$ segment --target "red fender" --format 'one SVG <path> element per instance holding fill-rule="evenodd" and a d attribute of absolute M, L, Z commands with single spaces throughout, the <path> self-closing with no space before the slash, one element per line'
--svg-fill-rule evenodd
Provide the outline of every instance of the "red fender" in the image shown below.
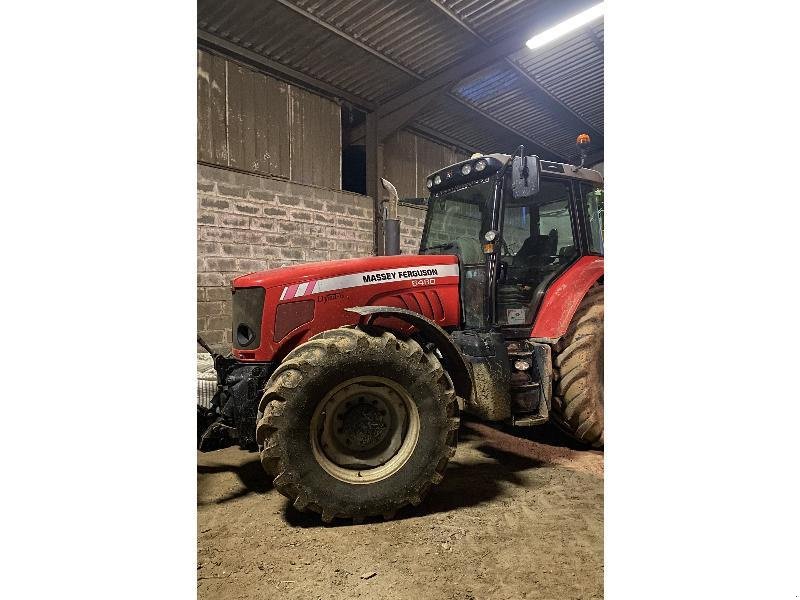
<path fill-rule="evenodd" d="M 588 290 L 604 273 L 604 260 L 602 256 L 584 256 L 571 266 L 553 282 L 546 292 L 531 332 L 531 338 L 558 338 L 565 334 L 574 315 L 580 303 Z"/>

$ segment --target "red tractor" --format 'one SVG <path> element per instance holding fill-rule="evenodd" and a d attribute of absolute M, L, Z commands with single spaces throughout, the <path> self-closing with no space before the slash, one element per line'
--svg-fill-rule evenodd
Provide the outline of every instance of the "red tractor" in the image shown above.
<path fill-rule="evenodd" d="M 478 155 L 432 174 L 426 181 L 430 194 L 419 255 L 393 255 L 305 264 L 250 274 L 233 280 L 233 356 L 215 356 L 219 387 L 199 433 L 200 449 L 218 447 L 225 436 L 245 447 L 258 447 L 263 465 L 276 487 L 297 509 L 318 512 L 326 523 L 339 516 L 357 521 L 377 514 L 389 518 L 406 504 L 419 505 L 433 484 L 439 483 L 456 448 L 461 410 L 490 421 L 528 427 L 550 421 L 587 446 L 603 445 L 603 305 L 602 176 L 594 170 L 526 156 L 522 147 L 513 155 Z M 387 237 L 388 253 L 397 253 L 397 235 Z M 394 187 L 385 182 L 396 206 Z"/>

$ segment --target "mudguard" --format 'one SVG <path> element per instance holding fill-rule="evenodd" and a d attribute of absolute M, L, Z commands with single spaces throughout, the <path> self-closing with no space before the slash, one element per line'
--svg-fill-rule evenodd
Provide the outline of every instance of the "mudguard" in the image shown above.
<path fill-rule="evenodd" d="M 537 315 L 530 337 L 539 340 L 553 342 L 565 334 L 577 309 L 590 287 L 604 276 L 604 261 L 602 256 L 584 256 L 571 266 L 552 283 L 546 292 Z"/>
<path fill-rule="evenodd" d="M 405 309 L 386 306 L 358 306 L 344 309 L 367 318 L 364 325 L 371 325 L 377 317 L 394 317 L 416 327 L 424 337 L 438 349 L 442 358 L 442 364 L 451 377 L 457 395 L 464 400 L 471 398 L 472 388 L 472 380 L 468 366 L 460 351 L 454 343 L 448 333 L 433 321 L 418 313 Z"/>

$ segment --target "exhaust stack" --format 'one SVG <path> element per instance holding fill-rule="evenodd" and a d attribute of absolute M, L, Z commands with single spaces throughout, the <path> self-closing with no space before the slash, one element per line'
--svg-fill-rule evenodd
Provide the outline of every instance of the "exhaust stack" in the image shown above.
<path fill-rule="evenodd" d="M 384 250 L 386 255 L 400 255 L 400 223 L 398 217 L 398 206 L 399 198 L 396 189 L 392 183 L 385 179 L 381 178 L 382 185 L 389 195 L 389 200 L 384 202 L 383 214 L 384 226 Z"/>

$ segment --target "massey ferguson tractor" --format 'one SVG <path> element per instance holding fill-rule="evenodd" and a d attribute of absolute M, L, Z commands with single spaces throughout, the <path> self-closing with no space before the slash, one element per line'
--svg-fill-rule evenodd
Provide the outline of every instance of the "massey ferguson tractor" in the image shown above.
<path fill-rule="evenodd" d="M 437 171 L 426 180 L 430 194 L 419 255 L 400 255 L 396 235 L 387 237 L 387 255 L 305 264 L 244 275 L 232 281 L 233 350 L 230 356 L 214 355 L 219 385 L 210 409 L 204 410 L 198 436 L 201 451 L 236 441 L 243 447 L 258 448 L 263 466 L 277 488 L 297 509 L 318 512 L 325 523 L 337 517 L 359 521 L 375 515 L 391 518 L 400 507 L 420 504 L 432 486 L 441 482 L 456 448 L 461 411 L 491 422 L 530 427 L 550 421 L 590 448 L 603 446 L 603 301 L 602 178 L 598 172 L 579 166 L 541 160 L 519 149 L 513 156 L 504 154 L 479 155 Z M 389 182 L 383 182 L 390 195 L 388 214 L 396 213 L 397 194 Z"/>

